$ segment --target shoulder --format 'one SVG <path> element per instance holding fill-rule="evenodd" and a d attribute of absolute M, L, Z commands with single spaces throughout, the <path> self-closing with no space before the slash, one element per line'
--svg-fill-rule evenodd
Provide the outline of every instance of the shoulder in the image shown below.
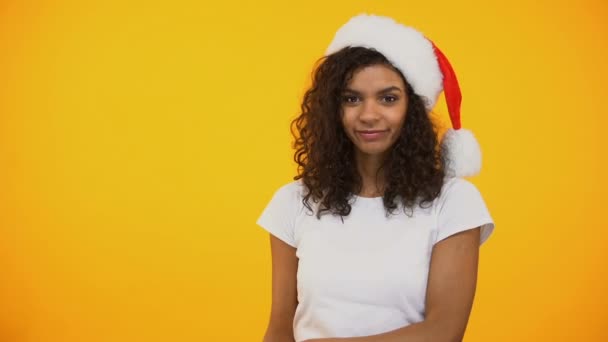
<path fill-rule="evenodd" d="M 305 190 L 305 186 L 301 180 L 296 180 L 280 185 L 274 192 L 270 201 L 269 206 L 277 208 L 277 211 L 284 211 L 287 213 L 293 213 L 301 211 L 303 206 L 303 199 L 306 193 Z"/>
<path fill-rule="evenodd" d="M 257 220 L 257 224 L 264 228 L 273 235 L 293 247 L 296 246 L 295 230 L 296 220 L 302 210 L 302 184 L 298 181 L 293 181 L 282 185 L 277 189 Z"/>
<path fill-rule="evenodd" d="M 448 177 L 444 182 L 443 188 L 442 191 L 448 191 L 451 189 L 457 189 L 476 188 L 474 184 L 468 180 L 463 178 L 457 177 Z"/>
<path fill-rule="evenodd" d="M 493 230 L 494 226 L 493 220 L 483 197 L 476 186 L 470 181 L 460 178 L 452 178 L 446 180 L 441 193 L 436 203 L 435 212 L 437 219 L 437 228 L 439 232 L 437 241 L 460 231 L 475 227 L 482 227 L 481 242 L 485 241 Z"/>
<path fill-rule="evenodd" d="M 471 197 L 471 196 L 476 197 L 480 196 L 480 193 L 477 187 L 471 182 L 463 178 L 455 177 L 450 177 L 445 180 L 441 190 L 441 192 L 437 199 L 437 204 L 440 206 L 447 201 L 451 201 L 461 199 L 465 199 Z"/>
<path fill-rule="evenodd" d="M 304 191 L 305 187 L 301 179 L 286 183 L 280 186 L 275 192 L 274 196 L 280 198 L 284 200 L 288 200 L 301 199 L 304 195 Z"/>

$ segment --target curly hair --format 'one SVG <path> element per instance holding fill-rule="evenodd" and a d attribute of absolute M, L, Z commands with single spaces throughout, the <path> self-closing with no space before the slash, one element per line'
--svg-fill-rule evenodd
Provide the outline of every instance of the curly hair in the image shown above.
<path fill-rule="evenodd" d="M 298 166 L 298 173 L 293 180 L 301 179 L 307 190 L 302 200 L 305 207 L 314 212 L 310 204 L 311 199 L 320 205 L 316 215 L 318 219 L 324 211 L 343 217 L 350 215 L 352 196 L 362 190 L 362 180 L 356 166 L 354 145 L 345 132 L 341 120 L 342 114 L 341 97 L 344 90 L 356 71 L 364 67 L 375 65 L 385 65 L 396 71 L 401 77 L 406 87 L 408 102 L 405 121 L 398 139 L 391 147 L 387 157 L 378 171 L 382 171 L 385 181 L 385 189 L 383 200 L 386 215 L 394 214 L 400 201 L 406 214 L 410 217 L 416 204 L 426 208 L 439 194 L 443 185 L 445 174 L 444 153 L 438 141 L 437 129 L 429 116 L 424 104 L 424 99 L 416 94 L 401 72 L 388 61 L 385 56 L 373 49 L 361 47 L 348 47 L 320 59 L 312 75 L 312 85 L 305 93 L 301 106 L 301 114 L 291 122 L 291 132 L 294 137 L 294 160 Z"/>

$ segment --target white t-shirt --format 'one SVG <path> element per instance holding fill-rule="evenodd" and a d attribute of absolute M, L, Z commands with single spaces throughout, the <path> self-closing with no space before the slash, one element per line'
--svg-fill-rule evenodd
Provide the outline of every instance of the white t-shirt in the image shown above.
<path fill-rule="evenodd" d="M 440 195 L 429 208 L 415 207 L 412 217 L 408 217 L 400 206 L 397 214 L 386 217 L 381 197 L 370 198 L 355 196 L 351 212 L 342 222 L 339 216 L 324 213 L 319 221 L 301 202 L 305 189 L 301 180 L 291 182 L 279 188 L 258 219 L 256 223 L 281 240 L 295 248 L 298 259 L 297 282 L 297 296 L 298 304 L 293 323 L 295 342 L 318 338 L 368 336 L 385 332 L 424 320 L 425 311 L 425 298 L 431 253 L 434 244 L 456 233 L 481 226 L 481 243 L 485 242 L 494 229 L 494 224 L 483 199 L 476 187 L 468 181 L 460 178 L 452 178 L 446 180 Z M 316 210 L 315 203 L 311 201 L 312 208 Z"/>

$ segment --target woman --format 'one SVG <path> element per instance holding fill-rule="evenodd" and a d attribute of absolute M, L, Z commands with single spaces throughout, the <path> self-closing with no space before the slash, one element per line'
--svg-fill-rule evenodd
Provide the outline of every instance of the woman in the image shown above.
<path fill-rule="evenodd" d="M 379 341 L 459 341 L 463 338 L 475 293 L 479 247 L 493 231 L 494 223 L 476 186 L 460 177 L 476 173 L 480 166 L 478 147 L 471 133 L 460 128 L 460 94 L 455 76 L 444 55 L 419 32 L 385 17 L 360 15 L 353 18 L 339 30 L 314 74 L 312 87 L 305 93 L 301 115 L 292 122 L 299 172 L 294 181 L 278 189 L 257 222 L 270 233 L 273 272 L 271 318 L 263 341 Z M 439 145 L 436 130 L 428 115 L 442 89 L 445 93 L 453 127 Z"/>

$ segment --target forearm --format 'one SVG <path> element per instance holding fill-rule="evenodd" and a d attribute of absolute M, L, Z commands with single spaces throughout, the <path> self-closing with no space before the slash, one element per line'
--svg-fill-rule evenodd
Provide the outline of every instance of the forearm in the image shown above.
<path fill-rule="evenodd" d="M 279 319 L 275 318 L 270 321 L 265 333 L 263 340 L 263 342 L 295 342 L 294 333 L 292 326 L 292 319 L 284 319 L 285 315 Z"/>
<path fill-rule="evenodd" d="M 418 323 L 413 324 L 387 332 L 381 334 L 359 337 L 337 338 L 329 338 L 308 340 L 304 342 L 440 342 L 444 341 L 449 342 L 462 340 L 454 337 L 454 334 L 449 333 L 449 330 L 439 324 L 432 321 L 423 321 Z"/>
<path fill-rule="evenodd" d="M 296 342 L 292 333 L 284 332 L 267 332 L 265 336 L 264 337 L 263 342 Z"/>

